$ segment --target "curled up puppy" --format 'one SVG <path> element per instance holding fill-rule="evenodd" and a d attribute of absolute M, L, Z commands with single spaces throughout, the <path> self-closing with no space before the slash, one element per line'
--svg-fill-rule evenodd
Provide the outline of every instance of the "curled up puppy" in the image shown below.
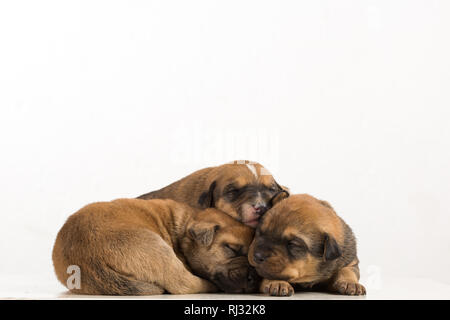
<path fill-rule="evenodd" d="M 171 199 L 202 209 L 207 208 L 216 208 L 226 213 L 235 219 L 253 228 L 257 226 L 260 218 L 272 205 L 272 199 L 280 193 L 289 194 L 289 190 L 285 187 L 279 185 L 275 180 L 268 170 L 258 163 L 243 160 L 241 161 L 235 161 L 223 165 L 201 169 L 161 189 L 144 194 L 138 197 L 140 199 Z"/>
<path fill-rule="evenodd" d="M 363 285 L 359 284 L 359 271 L 355 237 L 351 229 L 336 213 L 329 203 L 317 199 L 307 194 L 297 194 L 289 197 L 279 202 L 265 214 L 257 228 L 254 239 L 249 249 L 249 259 L 250 263 L 264 279 L 260 287 L 261 292 L 277 296 L 285 296 L 294 294 L 294 286 L 314 289 L 315 290 L 324 290 L 347 295 L 364 295 L 366 291 Z"/>
<path fill-rule="evenodd" d="M 172 200 L 159 200 L 119 199 L 109 202 L 99 202 L 88 205 L 69 217 L 59 232 L 53 250 L 53 263 L 57 277 L 63 285 L 68 286 L 68 267 L 74 265 L 80 268 L 81 287 L 77 288 L 68 287 L 72 292 L 82 294 L 119 295 L 150 295 L 166 293 L 183 294 L 215 292 L 219 290 L 232 293 L 254 292 L 259 284 L 259 278 L 247 259 L 249 246 L 255 231 L 220 211 L 213 208 L 200 210 Z"/>

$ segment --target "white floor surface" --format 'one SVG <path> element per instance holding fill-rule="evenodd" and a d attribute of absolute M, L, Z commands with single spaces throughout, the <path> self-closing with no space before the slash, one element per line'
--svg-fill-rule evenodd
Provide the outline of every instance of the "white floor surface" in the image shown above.
<path fill-rule="evenodd" d="M 375 287 L 366 286 L 368 292 L 366 296 L 360 297 L 353 297 L 317 292 L 307 292 L 297 293 L 290 297 L 272 297 L 260 294 L 221 294 L 168 295 L 115 297 L 117 296 L 97 296 L 77 295 L 69 293 L 64 287 L 55 280 L 47 280 L 19 277 L 21 276 L 10 276 L 0 275 L 0 299 L 108 299 L 178 299 L 182 300 L 187 299 L 197 299 L 201 300 L 208 299 L 251 300 L 258 299 L 293 299 L 310 300 L 317 299 L 321 300 L 338 299 L 372 300 L 387 299 L 450 299 L 450 284 L 425 278 L 393 278 L 385 279 Z"/>

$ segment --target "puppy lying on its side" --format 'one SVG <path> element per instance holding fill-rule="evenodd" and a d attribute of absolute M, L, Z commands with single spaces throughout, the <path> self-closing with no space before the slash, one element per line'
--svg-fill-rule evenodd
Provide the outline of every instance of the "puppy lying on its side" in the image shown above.
<path fill-rule="evenodd" d="M 255 267 L 259 275 L 265 278 L 260 287 L 261 292 L 283 296 L 294 294 L 294 289 L 290 284 L 296 284 L 302 287 L 327 290 L 348 295 L 362 295 L 366 293 L 364 286 L 359 283 L 359 271 L 355 237 L 349 226 L 339 217 L 328 203 L 305 194 L 293 195 L 279 202 L 265 214 L 257 230 L 249 252 L 249 260 L 251 265 Z"/>
<path fill-rule="evenodd" d="M 197 171 L 159 190 L 147 193 L 138 197 L 140 199 L 172 199 L 199 208 L 216 208 L 228 214 L 237 220 L 253 228 L 258 224 L 259 219 L 272 205 L 272 199 L 281 193 L 288 195 L 289 191 L 286 187 L 282 187 L 276 182 L 271 174 L 260 164 L 249 161 L 234 161 L 234 162 L 214 167 L 205 168 Z"/>
<path fill-rule="evenodd" d="M 70 290 L 76 293 L 85 294 L 128 295 L 147 295 L 167 293 L 180 294 L 214 292 L 218 289 L 228 292 L 251 292 L 257 289 L 258 284 L 256 272 L 249 266 L 247 256 L 250 243 L 253 237 L 253 230 L 216 209 L 198 210 L 172 200 L 156 200 L 121 199 L 109 202 L 99 202 L 88 205 L 69 217 L 57 236 L 53 251 L 53 262 L 57 277 L 65 286 L 68 278 L 67 269 L 71 264 L 81 268 L 81 288 Z"/>

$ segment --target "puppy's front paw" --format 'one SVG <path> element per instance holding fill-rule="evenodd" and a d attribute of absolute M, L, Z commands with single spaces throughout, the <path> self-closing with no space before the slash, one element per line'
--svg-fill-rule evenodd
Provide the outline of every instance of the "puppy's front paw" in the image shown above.
<path fill-rule="evenodd" d="M 263 279 L 262 284 L 261 282 L 260 290 L 262 293 L 269 294 L 273 296 L 290 296 L 294 294 L 294 290 L 293 288 L 288 282 L 280 280 L 271 280 Z"/>
<path fill-rule="evenodd" d="M 359 283 L 343 281 L 338 281 L 332 285 L 332 290 L 340 294 L 347 295 L 364 295 L 366 294 L 366 290 L 364 286 Z"/>

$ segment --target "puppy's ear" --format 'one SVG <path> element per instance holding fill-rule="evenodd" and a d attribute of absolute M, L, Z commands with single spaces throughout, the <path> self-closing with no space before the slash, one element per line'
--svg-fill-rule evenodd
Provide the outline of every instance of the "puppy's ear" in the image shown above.
<path fill-rule="evenodd" d="M 333 210 L 334 212 L 334 209 L 329 202 L 323 200 L 319 200 L 320 203 L 324 206 L 328 208 Z"/>
<path fill-rule="evenodd" d="M 209 222 L 193 222 L 191 226 L 188 229 L 188 234 L 189 236 L 200 244 L 205 246 L 209 246 L 213 242 L 214 236 L 216 232 L 219 228 L 220 226 L 216 224 Z"/>
<path fill-rule="evenodd" d="M 213 182 L 212 182 L 208 190 L 208 191 L 203 192 L 200 196 L 198 200 L 198 204 L 203 208 L 211 208 L 215 206 L 214 199 L 214 192 L 216 185 L 216 181 L 215 181 Z"/>
<path fill-rule="evenodd" d="M 279 190 L 271 199 L 269 202 L 271 207 L 272 207 L 277 203 L 286 198 L 290 196 L 290 192 L 289 188 L 282 186 L 275 182 Z"/>
<path fill-rule="evenodd" d="M 330 261 L 336 259 L 342 255 L 342 252 L 340 247 L 334 238 L 327 234 L 325 234 L 324 239 L 324 250 L 323 257 L 325 261 Z"/>
<path fill-rule="evenodd" d="M 287 187 L 280 185 L 277 184 L 282 190 L 283 191 L 289 196 L 290 194 L 290 189 Z"/>

